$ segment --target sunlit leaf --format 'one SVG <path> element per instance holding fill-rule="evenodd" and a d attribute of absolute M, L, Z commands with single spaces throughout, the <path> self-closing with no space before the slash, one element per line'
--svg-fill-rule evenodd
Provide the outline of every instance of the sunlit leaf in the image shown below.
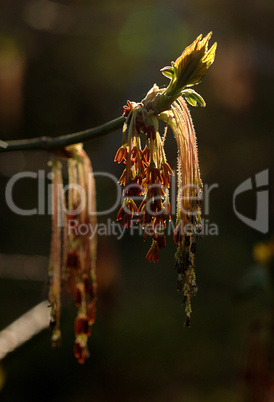
<path fill-rule="evenodd" d="M 197 105 L 204 107 L 206 106 L 206 103 L 202 97 L 202 96 L 192 89 L 187 89 L 183 91 L 182 94 L 185 98 L 188 103 L 193 106 L 199 106 Z"/>
<path fill-rule="evenodd" d="M 208 43 L 213 32 L 209 32 L 202 40 L 202 35 L 199 35 L 194 42 L 185 49 L 181 55 L 177 58 L 175 62 L 171 62 L 171 66 L 166 66 L 161 70 L 164 75 L 170 79 L 170 83 L 166 89 L 157 95 L 151 103 L 151 108 L 160 112 L 168 109 L 171 105 L 182 93 L 185 89 L 199 83 L 207 72 L 207 70 L 214 61 L 217 43 L 214 43 L 212 47 L 208 50 Z M 201 96 L 193 92 L 186 92 L 184 94 L 187 101 L 192 105 L 198 105 L 205 106 L 205 103 Z"/>

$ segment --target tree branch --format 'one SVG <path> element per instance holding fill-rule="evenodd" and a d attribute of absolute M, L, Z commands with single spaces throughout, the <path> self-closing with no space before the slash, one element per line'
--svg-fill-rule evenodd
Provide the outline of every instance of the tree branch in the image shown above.
<path fill-rule="evenodd" d="M 114 131 L 121 128 L 126 119 L 122 116 L 97 127 L 79 132 L 71 134 L 61 136 L 57 137 L 40 137 L 31 139 L 27 139 L 7 141 L 0 141 L 0 152 L 6 152 L 26 150 L 50 150 L 67 146 L 73 144 L 87 141 L 96 138 Z"/>

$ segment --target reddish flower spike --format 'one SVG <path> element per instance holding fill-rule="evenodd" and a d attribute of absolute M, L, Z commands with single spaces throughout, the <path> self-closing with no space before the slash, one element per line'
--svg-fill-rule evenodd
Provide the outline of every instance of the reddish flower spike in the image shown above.
<path fill-rule="evenodd" d="M 123 106 L 124 111 L 123 116 L 126 117 L 127 117 L 130 112 L 131 111 L 133 107 L 131 102 L 128 99 L 127 101 L 127 105 Z"/>
<path fill-rule="evenodd" d="M 90 331 L 88 323 L 88 321 L 87 317 L 76 317 L 75 322 L 75 335 L 84 334 L 88 336 L 90 335 Z"/>
<path fill-rule="evenodd" d="M 146 146 L 142 152 L 142 160 L 145 165 L 148 165 L 149 163 L 150 153 L 150 149 L 147 147 Z"/>
<path fill-rule="evenodd" d="M 160 248 L 165 248 L 166 246 L 166 236 L 164 234 L 161 234 L 157 235 L 157 236 L 156 240 L 159 247 Z"/>
<path fill-rule="evenodd" d="M 153 242 L 153 244 L 150 249 L 149 249 L 147 254 L 145 258 L 149 262 L 155 262 L 159 261 L 159 250 L 158 246 L 156 242 Z"/>
<path fill-rule="evenodd" d="M 174 176 L 174 173 L 170 166 L 170 165 L 166 162 L 162 164 L 162 170 L 161 174 L 162 174 L 163 183 L 168 189 L 170 186 L 170 176 Z"/>
<path fill-rule="evenodd" d="M 76 306 L 80 306 L 82 301 L 82 294 L 80 289 L 78 285 L 75 285 L 74 292 L 74 296 L 75 304 Z"/>
<path fill-rule="evenodd" d="M 95 323 L 96 311 L 96 307 L 95 302 L 91 302 L 88 306 L 88 323 L 89 325 L 93 325 L 94 321 Z"/>
<path fill-rule="evenodd" d="M 86 346 L 82 345 L 77 339 L 74 344 L 74 354 L 80 364 L 84 364 L 85 360 L 89 357 L 89 354 Z"/>
<path fill-rule="evenodd" d="M 120 163 L 124 160 L 126 160 L 127 156 L 127 150 L 125 146 L 124 145 L 120 147 L 117 152 L 115 156 L 114 161 Z"/>

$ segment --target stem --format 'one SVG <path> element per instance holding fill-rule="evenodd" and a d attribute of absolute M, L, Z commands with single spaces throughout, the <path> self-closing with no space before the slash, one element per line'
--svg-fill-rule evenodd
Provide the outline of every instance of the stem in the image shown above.
<path fill-rule="evenodd" d="M 96 138 L 114 131 L 121 128 L 125 122 L 125 118 L 122 116 L 97 127 L 79 132 L 75 133 L 52 138 L 53 137 L 39 137 L 31 139 L 27 139 L 7 141 L 0 141 L 0 152 L 7 152 L 23 150 L 50 150 L 67 146 L 73 144 L 90 140 Z"/>

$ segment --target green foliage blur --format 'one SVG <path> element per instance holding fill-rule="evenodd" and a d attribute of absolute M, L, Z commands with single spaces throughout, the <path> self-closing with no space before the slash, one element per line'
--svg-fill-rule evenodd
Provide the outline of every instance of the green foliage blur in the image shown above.
<path fill-rule="evenodd" d="M 161 88 L 170 82 L 159 72 L 162 67 L 171 64 L 198 35 L 213 31 L 212 43 L 218 41 L 216 59 L 197 90 L 207 102 L 207 108 L 190 108 L 198 139 L 201 173 L 205 185 L 219 184 L 211 193 L 207 222 L 218 225 L 218 236 L 206 236 L 198 241 L 196 258 L 198 293 L 193 300 L 192 327 L 184 328 L 184 311 L 181 294 L 176 292 L 176 275 L 173 268 L 175 247 L 170 236 L 157 264 L 149 264 L 144 257 L 150 245 L 139 235 L 125 235 L 120 241 L 114 236 L 99 237 L 98 264 L 99 297 L 97 318 L 89 343 L 91 356 L 82 367 L 73 356 L 74 321 L 75 309 L 68 297 L 64 296 L 62 322 L 63 343 L 60 349 L 50 349 L 50 332 L 43 331 L 0 362 L 0 400 L 4 402 L 19 401 L 117 401 L 255 402 L 247 391 L 249 385 L 245 375 L 252 323 L 270 310 L 267 304 L 254 302 L 253 295 L 242 297 L 243 282 L 252 264 L 252 251 L 254 243 L 269 239 L 272 233 L 262 234 L 247 226 L 235 216 L 232 206 L 233 192 L 239 184 L 263 170 L 270 169 L 270 181 L 273 176 L 273 79 L 274 59 L 273 36 L 273 3 L 263 0 L 250 2 L 185 0 L 128 2 L 104 0 L 97 2 L 85 0 L 1 0 L 0 5 L 0 139 L 5 140 L 67 134 L 96 126 L 121 115 L 126 100 L 141 101 L 155 81 Z M 51 232 L 49 216 L 18 216 L 9 210 L 5 201 L 4 189 L 11 176 L 21 171 L 48 170 L 48 153 L 35 151 L 0 154 L 0 215 L 1 219 L 0 252 L 0 331 L 21 315 L 47 297 L 47 267 Z M 119 178 L 123 168 L 112 161 L 121 142 L 121 132 L 115 132 L 84 145 L 96 172 L 109 172 Z M 21 208 L 33 208 L 37 203 L 37 182 L 27 179 L 16 184 L 13 196 Z M 115 185 L 100 177 L 97 182 L 97 199 L 99 211 L 108 208 L 115 200 Z M 245 215 L 254 218 L 256 197 L 255 191 L 240 196 L 236 207 Z M 176 148 L 174 139 L 169 131 L 166 146 L 169 164 L 176 170 Z M 32 258 L 39 261 L 41 272 L 34 277 L 24 275 L 24 263 Z M 111 214 L 100 217 L 99 222 L 114 219 L 118 209 Z M 270 201 L 270 219 L 274 217 Z M 270 184 L 270 200 L 273 189 Z"/>

